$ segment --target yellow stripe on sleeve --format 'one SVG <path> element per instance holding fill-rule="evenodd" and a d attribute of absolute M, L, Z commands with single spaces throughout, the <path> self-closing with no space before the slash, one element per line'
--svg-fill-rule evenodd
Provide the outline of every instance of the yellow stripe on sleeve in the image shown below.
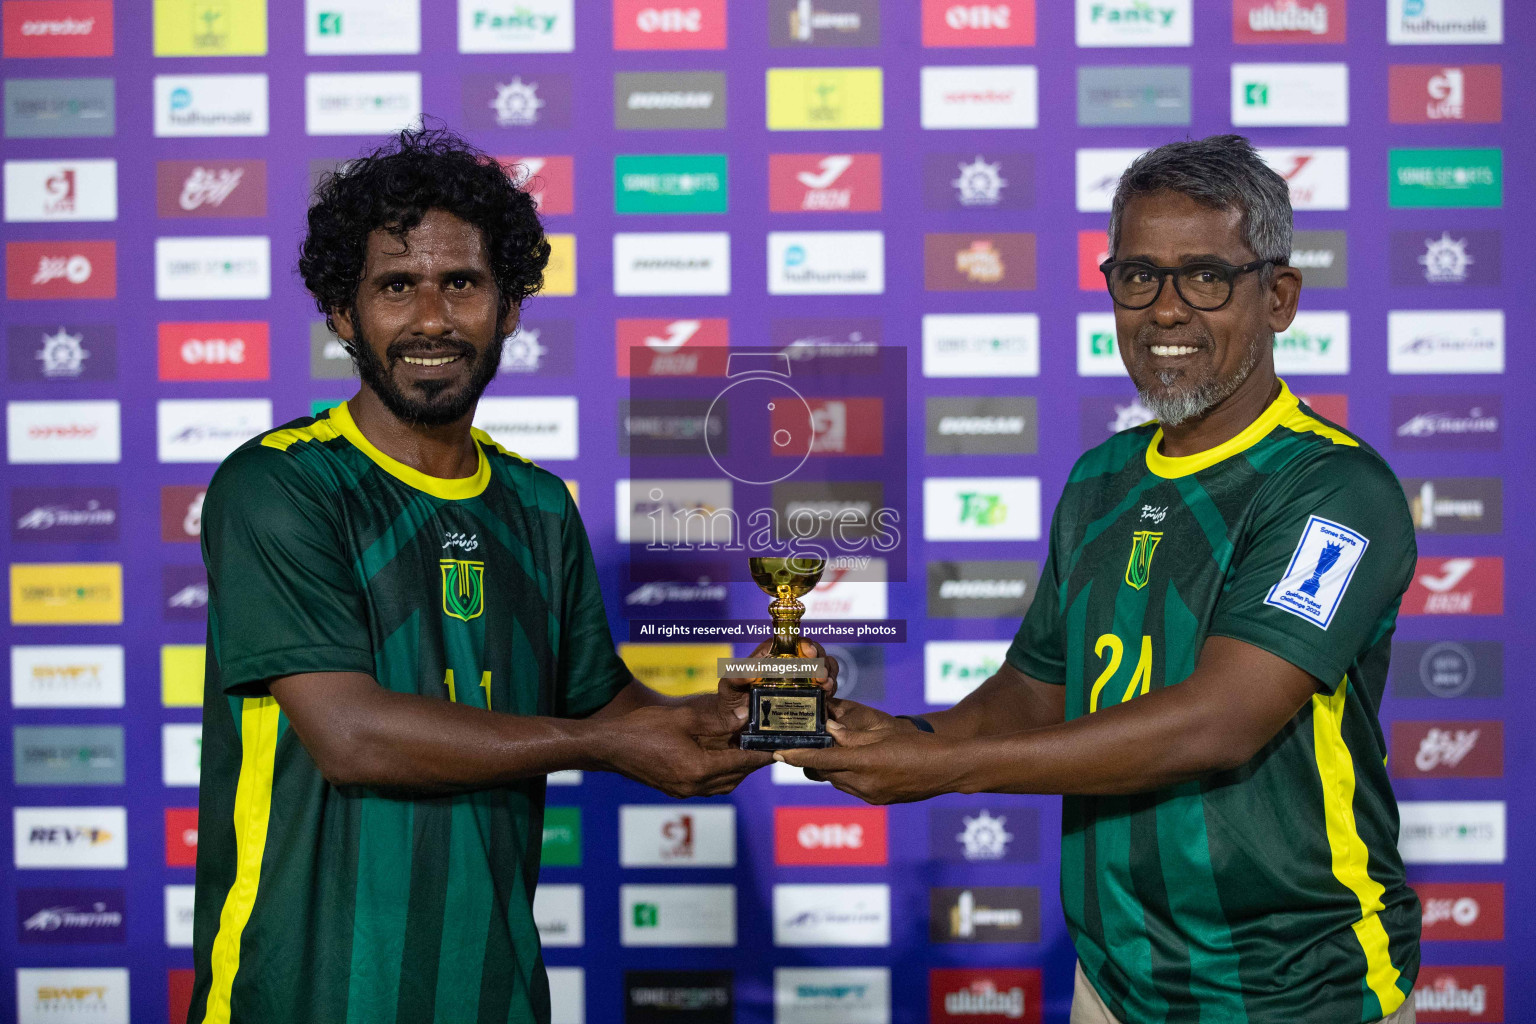
<path fill-rule="evenodd" d="M 1368 874 L 1368 849 L 1357 831 L 1353 808 L 1356 780 L 1352 757 L 1342 735 L 1343 717 L 1348 689 L 1346 679 L 1330 697 L 1318 694 L 1312 697 L 1315 754 L 1323 795 L 1327 833 L 1334 876 L 1356 896 L 1361 906 L 1361 918 L 1352 925 L 1367 962 L 1366 985 L 1377 997 L 1383 1016 L 1394 1013 L 1406 999 L 1396 984 L 1401 974 L 1390 961 L 1388 937 L 1378 915 L 1385 905 L 1380 901 L 1385 888 Z"/>
<path fill-rule="evenodd" d="M 236 875 L 225 900 L 211 952 L 211 984 L 204 1016 L 205 1024 L 229 1024 L 232 986 L 240 965 L 241 939 L 256 901 L 270 815 L 280 710 L 275 698 L 244 698 L 241 715 L 242 762 L 237 784 L 234 812 L 237 865 Z"/>
<path fill-rule="evenodd" d="M 285 451 L 295 443 L 307 441 L 317 441 L 322 442 L 332 440 L 339 436 L 338 432 L 327 420 L 319 419 L 307 427 L 282 429 L 274 431 L 262 439 L 262 445 Z"/>
<path fill-rule="evenodd" d="M 1288 414 L 1281 421 L 1281 425 L 1298 433 L 1314 433 L 1326 438 L 1336 444 L 1354 447 L 1358 447 L 1358 442 L 1347 434 L 1305 413 L 1298 407 L 1292 407 Z"/>

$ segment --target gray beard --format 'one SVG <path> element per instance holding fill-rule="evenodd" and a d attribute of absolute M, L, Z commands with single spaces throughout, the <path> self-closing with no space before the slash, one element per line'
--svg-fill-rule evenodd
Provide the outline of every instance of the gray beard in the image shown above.
<path fill-rule="evenodd" d="M 1176 426 L 1202 417 L 1234 394 L 1248 378 L 1259 362 L 1261 353 L 1260 345 L 1253 345 L 1233 377 L 1225 379 L 1211 379 L 1193 387 L 1181 389 L 1173 388 L 1180 376 L 1174 373 L 1158 374 L 1159 379 L 1165 390 L 1155 392 L 1138 388 L 1138 394 L 1142 403 L 1165 426 Z M 1269 343 L 1273 346 L 1273 334 Z"/>

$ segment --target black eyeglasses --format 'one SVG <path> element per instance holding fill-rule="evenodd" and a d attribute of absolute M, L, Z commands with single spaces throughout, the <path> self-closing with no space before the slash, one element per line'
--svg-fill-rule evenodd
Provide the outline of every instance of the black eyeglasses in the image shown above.
<path fill-rule="evenodd" d="M 1176 291 L 1180 298 L 1194 309 L 1208 312 L 1220 310 L 1231 300 L 1234 282 L 1238 276 L 1278 262 L 1273 260 L 1262 259 L 1238 266 L 1213 261 L 1195 262 L 1173 267 L 1164 267 L 1138 260 L 1106 261 L 1100 265 L 1113 301 L 1123 308 L 1138 310 L 1150 307 L 1157 301 L 1166 278 L 1172 277 Z"/>

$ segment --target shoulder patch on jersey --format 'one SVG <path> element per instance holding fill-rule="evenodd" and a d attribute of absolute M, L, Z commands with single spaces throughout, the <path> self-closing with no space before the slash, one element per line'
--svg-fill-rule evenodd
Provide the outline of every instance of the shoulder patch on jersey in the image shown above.
<path fill-rule="evenodd" d="M 1269 591 L 1264 603 L 1296 615 L 1326 630 L 1341 603 L 1353 575 L 1370 542 L 1367 537 L 1338 523 L 1314 515 L 1309 517 L 1283 578 Z"/>

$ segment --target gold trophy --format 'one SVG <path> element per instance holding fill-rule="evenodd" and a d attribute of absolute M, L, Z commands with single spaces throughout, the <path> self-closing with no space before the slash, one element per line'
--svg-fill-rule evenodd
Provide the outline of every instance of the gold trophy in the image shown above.
<path fill-rule="evenodd" d="M 832 746 L 833 740 L 826 730 L 826 693 L 807 676 L 768 676 L 750 687 L 749 719 L 741 735 L 741 747 L 750 751 Z M 761 590 L 774 597 L 769 607 L 774 626 L 773 646 L 764 658 L 799 658 L 800 621 L 806 609 L 798 599 L 816 586 L 825 568 L 825 559 L 814 557 L 787 558 L 753 557 L 749 561 L 751 575 Z"/>

